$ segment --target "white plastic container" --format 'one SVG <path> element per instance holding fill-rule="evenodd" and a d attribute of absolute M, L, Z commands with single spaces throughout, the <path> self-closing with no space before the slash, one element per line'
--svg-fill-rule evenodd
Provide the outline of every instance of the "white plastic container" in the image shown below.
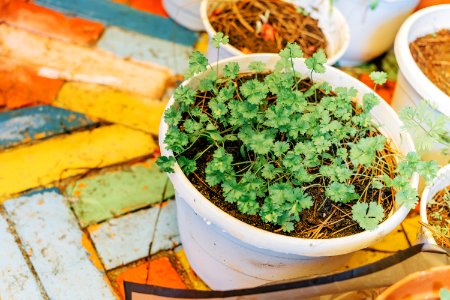
<path fill-rule="evenodd" d="M 401 25 L 417 5 L 420 0 L 380 0 L 377 7 L 373 10 L 370 9 L 370 0 L 334 0 L 336 9 L 337 7 L 345 17 L 348 23 L 350 32 L 350 41 L 347 50 L 339 61 L 340 65 L 347 66 L 354 66 L 371 60 L 387 51 L 393 45 L 396 34 Z"/>
<path fill-rule="evenodd" d="M 200 16 L 200 4 L 201 0 L 163 0 L 162 3 L 166 11 L 171 18 L 177 23 L 193 31 L 200 31 L 205 30 Z"/>
<path fill-rule="evenodd" d="M 419 11 L 410 16 L 402 25 L 396 37 L 394 51 L 399 67 L 397 83 L 392 102 L 392 106 L 396 111 L 400 111 L 404 106 L 417 106 L 419 102 L 424 99 L 428 101 L 435 107 L 435 114 L 443 114 L 450 117 L 450 97 L 433 84 L 420 69 L 413 58 L 408 45 L 419 37 L 435 32 L 443 28 L 450 28 L 450 4 L 433 6 Z M 444 166 L 450 161 L 450 156 L 441 154 L 442 145 L 436 144 L 431 151 L 423 154 L 422 159 L 435 159 Z M 450 123 L 446 128 L 450 131 Z M 414 138 L 414 132 L 411 133 Z"/>
<path fill-rule="evenodd" d="M 328 43 L 327 47 L 325 50 L 328 59 L 327 64 L 331 65 L 335 63 L 339 60 L 346 50 L 350 39 L 348 26 L 346 21 L 340 11 L 336 9 L 332 10 L 327 6 L 328 0 L 303 0 L 299 1 L 285 1 L 296 4 L 296 2 L 301 3 L 301 7 L 308 11 L 312 17 L 318 20 L 319 26 L 322 30 Z M 217 59 L 217 50 L 211 43 L 211 39 L 216 32 L 211 25 L 208 17 L 216 7 L 222 3 L 221 1 L 202 0 L 200 8 L 201 18 L 209 37 L 208 52 L 207 56 L 210 62 L 215 62 Z M 219 60 L 239 55 L 245 54 L 230 44 L 228 44 L 220 48 L 219 55 Z M 230 0 L 234 1 L 238 0 Z"/>
<path fill-rule="evenodd" d="M 426 186 L 423 192 L 421 197 L 420 208 L 420 215 L 422 223 L 428 224 L 427 207 L 428 202 L 441 190 L 446 187 L 450 185 L 450 164 L 449 164 L 439 170 L 436 178 L 432 181 L 430 185 Z M 422 227 L 420 242 L 424 243 L 437 244 L 430 230 L 423 226 Z"/>
<path fill-rule="evenodd" d="M 274 281 L 328 273 L 343 265 L 347 259 L 346 254 L 368 247 L 388 234 L 398 226 L 406 216 L 409 210 L 405 206 L 400 207 L 373 231 L 366 231 L 347 237 L 328 239 L 305 239 L 290 237 L 262 230 L 249 225 L 227 214 L 204 197 L 190 182 L 176 164 L 174 173 L 168 174 L 175 188 L 178 221 L 181 240 L 188 259 L 195 272 L 213 289 L 222 290 L 251 287 Z M 401 130 L 401 123 L 393 109 L 380 98 L 380 104 L 373 108 L 371 112 L 376 122 L 383 125 L 380 130 L 387 136 L 392 138 L 393 142 L 401 152 L 415 151 L 410 135 Z M 360 96 L 372 91 L 359 81 L 337 69 L 327 66 L 324 74 L 313 74 L 316 81 L 328 81 L 332 86 L 355 87 Z M 219 64 L 219 76 L 225 63 L 234 61 L 239 63 L 241 72 L 249 71 L 248 64 L 255 60 L 264 62 L 268 70 L 273 69 L 279 58 L 276 54 L 250 54 L 222 60 Z M 168 126 L 163 119 L 160 124 L 159 141 L 162 155 L 174 155 L 165 146 L 164 141 Z M 202 73 L 182 83 L 195 88 L 206 74 Z M 302 74 L 309 73 L 302 60 L 295 60 L 294 68 Z M 416 174 L 411 180 L 411 185 L 416 188 L 418 183 L 418 178 Z M 171 106 L 174 101 L 173 96 L 166 107 Z"/>

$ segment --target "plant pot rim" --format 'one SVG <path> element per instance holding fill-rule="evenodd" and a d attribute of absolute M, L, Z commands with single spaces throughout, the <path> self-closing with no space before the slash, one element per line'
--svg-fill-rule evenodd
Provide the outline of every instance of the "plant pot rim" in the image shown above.
<path fill-rule="evenodd" d="M 450 97 L 448 96 L 441 90 L 424 74 L 415 61 L 409 48 L 409 44 L 419 37 L 410 38 L 411 29 L 414 24 L 422 19 L 441 11 L 447 11 L 450 16 L 450 4 L 444 4 L 429 7 L 416 12 L 407 18 L 400 28 L 396 36 L 394 47 L 395 55 L 401 72 L 409 83 L 410 83 L 422 98 L 429 101 L 435 105 L 440 112 L 450 117 Z M 435 28 L 434 32 L 438 30 L 444 28 Z M 450 20 L 448 29 L 450 29 Z"/>
<path fill-rule="evenodd" d="M 425 224 L 429 224 L 427 214 L 427 205 L 430 199 L 431 200 L 438 191 L 434 191 L 434 187 L 438 184 L 443 180 L 443 176 L 448 176 L 446 185 L 450 185 L 450 164 L 449 164 L 439 169 L 436 178 L 434 178 L 432 182 L 425 187 L 423 191 L 421 196 L 420 207 L 420 214 L 421 222 Z M 425 238 L 427 242 L 433 244 L 437 244 L 430 230 L 422 226 L 423 233 Z"/>
<path fill-rule="evenodd" d="M 336 63 L 345 53 L 349 45 L 350 40 L 350 36 L 348 24 L 343 14 L 335 7 L 333 7 L 332 13 L 335 17 L 337 19 L 341 20 L 343 24 L 346 24 L 342 30 L 344 30 L 346 36 L 345 41 L 338 51 L 332 56 L 328 57 L 328 52 L 327 55 L 327 64 L 332 65 Z M 213 36 L 217 33 L 210 23 L 208 13 L 208 2 L 214 2 L 211 0 L 202 0 L 200 6 L 200 16 L 202 20 L 205 29 L 209 36 Z M 236 56 L 244 55 L 244 53 L 229 43 L 221 46 L 231 53 Z M 283 1 L 290 3 L 296 6 L 299 6 L 294 1 L 282 0 Z M 262 54 L 260 53 L 251 53 L 254 54 Z"/>
<path fill-rule="evenodd" d="M 330 248 L 333 255 L 347 254 L 356 250 L 341 246 L 346 244 L 363 243 L 368 240 L 379 239 L 396 228 L 410 211 L 403 205 L 399 207 L 383 222 L 374 230 L 361 232 L 350 236 L 326 239 L 308 239 L 288 236 L 270 232 L 250 225 L 231 216 L 212 203 L 195 188 L 176 162 L 173 173 L 167 173 L 175 187 L 178 183 L 189 187 L 194 197 L 193 201 L 187 201 L 193 210 L 201 216 L 208 215 L 212 217 L 204 222 L 211 222 L 235 238 L 254 245 L 259 248 L 280 252 L 279 248 L 286 249 L 284 253 L 303 255 L 316 257 L 321 256 L 330 256 Z M 220 66 L 235 60 L 278 60 L 279 56 L 275 54 L 265 54 L 251 54 L 238 56 L 225 59 L 218 62 Z M 329 65 L 325 65 L 326 73 L 332 73 L 343 76 L 352 82 L 352 86 L 358 85 L 367 92 L 373 92 L 370 88 L 351 76 Z M 173 152 L 165 148 L 164 139 L 168 126 L 162 117 L 159 132 L 159 143 L 162 156 L 173 156 Z M 386 114 L 400 126 L 402 124 L 394 110 L 380 97 L 376 94 Z M 402 131 L 402 143 L 408 147 L 410 151 L 415 151 L 411 136 L 406 132 Z M 415 172 L 411 179 L 411 186 L 418 188 L 419 175 Z M 197 75 L 181 83 L 185 86 L 199 75 Z M 167 104 L 166 109 L 174 103 L 173 95 Z M 213 65 L 209 65 L 207 71 L 211 69 Z M 270 236 L 270 243 L 265 239 Z"/>

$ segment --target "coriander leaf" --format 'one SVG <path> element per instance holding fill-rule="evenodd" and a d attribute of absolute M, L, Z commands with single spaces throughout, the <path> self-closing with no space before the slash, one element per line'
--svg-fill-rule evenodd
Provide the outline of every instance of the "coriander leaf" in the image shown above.
<path fill-rule="evenodd" d="M 336 202 L 348 203 L 349 202 L 353 200 L 359 199 L 360 196 L 355 192 L 355 187 L 351 184 L 347 184 L 335 182 L 334 182 L 327 186 L 325 190 L 325 195 L 332 200 Z"/>
<path fill-rule="evenodd" d="M 324 73 L 325 69 L 324 65 L 327 61 L 327 59 L 325 53 L 323 49 L 319 49 L 318 51 L 314 53 L 312 57 L 306 58 L 305 63 L 308 69 L 315 72 L 320 73 Z"/>
<path fill-rule="evenodd" d="M 400 190 L 397 190 L 395 197 L 396 202 L 400 205 L 405 205 L 407 209 L 411 209 L 413 208 L 417 205 L 418 201 L 417 191 L 409 185 Z"/>
<path fill-rule="evenodd" d="M 300 47 L 297 43 L 292 43 L 288 42 L 285 48 L 281 50 L 279 54 L 281 58 L 287 59 L 298 58 L 302 58 L 303 56 L 303 52 Z"/>
<path fill-rule="evenodd" d="M 239 69 L 239 64 L 236 62 L 230 62 L 224 66 L 223 73 L 224 76 L 230 79 L 235 79 L 238 75 L 240 68 Z"/>
<path fill-rule="evenodd" d="M 355 167 L 360 164 L 364 166 L 370 166 L 373 162 L 375 157 L 376 151 L 381 151 L 384 147 L 386 140 L 385 136 L 378 135 L 380 136 L 369 137 L 363 138 L 359 140 L 356 144 L 352 144 L 350 152 L 350 158 Z"/>
<path fill-rule="evenodd" d="M 379 100 L 376 95 L 375 95 L 372 93 L 368 93 L 363 95 L 363 106 L 365 111 L 368 112 L 374 107 L 379 104 Z"/>
<path fill-rule="evenodd" d="M 195 171 L 197 168 L 195 160 L 193 160 L 189 159 L 184 156 L 180 156 L 177 160 L 180 167 L 186 175 L 188 175 Z"/>
<path fill-rule="evenodd" d="M 196 50 L 194 50 L 190 56 L 189 59 L 189 67 L 187 72 L 185 76 L 186 78 L 187 79 L 198 73 L 205 71 L 207 67 L 208 63 L 208 59 L 200 52 Z"/>
<path fill-rule="evenodd" d="M 278 141 L 274 143 L 273 150 L 274 154 L 278 157 L 282 156 L 284 153 L 288 151 L 290 147 L 289 143 L 288 143 L 284 141 Z"/>
<path fill-rule="evenodd" d="M 267 86 L 255 79 L 251 80 L 249 80 L 242 84 L 239 90 L 244 97 L 246 97 L 249 102 L 256 105 L 259 105 L 263 99 L 265 99 L 269 91 Z"/>
<path fill-rule="evenodd" d="M 174 94 L 174 98 L 178 103 L 183 104 L 189 106 L 195 103 L 195 101 L 196 91 L 191 90 L 190 87 L 182 85 L 175 89 Z"/>
<path fill-rule="evenodd" d="M 387 80 L 387 75 L 385 72 L 379 71 L 374 71 L 370 73 L 370 77 L 376 85 L 383 85 Z M 376 0 L 372 2 L 379 2 Z"/>
<path fill-rule="evenodd" d="M 172 105 L 167 109 L 165 110 L 164 115 L 164 119 L 166 123 L 170 126 L 178 126 L 178 124 L 181 120 L 182 118 L 182 114 L 180 113 L 180 109 L 175 106 L 176 105 Z"/>
<path fill-rule="evenodd" d="M 160 168 L 162 170 L 165 172 L 170 173 L 174 173 L 173 166 L 175 165 L 176 161 L 175 157 L 171 156 L 160 156 L 156 161 L 156 163 Z"/>
<path fill-rule="evenodd" d="M 176 153 L 180 153 L 184 151 L 184 147 L 188 144 L 189 140 L 187 135 L 184 133 L 180 132 L 179 128 L 177 127 L 169 127 L 165 137 L 164 142 L 167 146 L 167 148 L 175 152 Z"/>
<path fill-rule="evenodd" d="M 375 202 L 371 202 L 369 204 L 362 202 L 358 202 L 352 206 L 352 218 L 358 223 L 360 227 L 366 230 L 374 230 L 383 219 L 384 217 L 384 210 L 382 206 Z"/>
<path fill-rule="evenodd" d="M 213 44 L 216 48 L 220 48 L 220 44 L 225 45 L 229 42 L 229 37 L 225 35 L 221 32 L 217 32 L 212 38 L 212 42 Z"/>
<path fill-rule="evenodd" d="M 195 133 L 203 129 L 203 124 L 195 121 L 196 120 L 190 119 L 189 119 L 185 121 L 183 125 L 184 126 L 184 130 L 188 133 Z"/>
<path fill-rule="evenodd" d="M 259 73 L 263 72 L 265 68 L 265 64 L 263 62 L 259 61 L 252 61 L 249 65 L 249 69 L 257 73 Z"/>
<path fill-rule="evenodd" d="M 211 186 L 224 182 L 235 176 L 235 174 L 232 166 L 233 156 L 226 152 L 225 148 L 219 148 L 215 150 L 213 155 L 213 159 L 210 161 L 205 169 L 207 183 Z"/>
<path fill-rule="evenodd" d="M 226 103 L 220 102 L 216 99 L 218 98 L 214 98 L 209 101 L 208 105 L 214 118 L 218 119 L 227 114 L 228 112 L 228 107 L 224 104 Z"/>

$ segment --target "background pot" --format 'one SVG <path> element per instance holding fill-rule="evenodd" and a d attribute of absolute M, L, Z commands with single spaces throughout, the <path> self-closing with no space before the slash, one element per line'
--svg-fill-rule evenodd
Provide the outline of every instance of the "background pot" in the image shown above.
<path fill-rule="evenodd" d="M 174 21 L 183 26 L 191 30 L 196 31 L 200 31 L 204 30 L 204 26 L 200 17 L 200 6 L 201 0 L 163 0 L 162 3 L 165 9 L 168 14 Z"/>
<path fill-rule="evenodd" d="M 417 300 L 430 299 L 428 300 L 436 299 L 440 299 L 439 292 L 441 288 L 450 288 L 450 266 L 440 266 L 442 267 L 437 267 L 427 270 L 413 273 L 386 289 L 376 300 L 391 300 L 400 299 Z"/>
<path fill-rule="evenodd" d="M 431 184 L 426 187 L 425 188 L 422 194 L 420 202 L 420 214 L 422 223 L 428 224 L 427 207 L 428 202 L 433 198 L 435 194 L 444 188 L 450 185 L 450 164 L 439 170 L 437 177 L 433 180 Z M 422 227 L 420 242 L 424 243 L 437 244 L 430 230 L 429 230 L 423 226 Z"/>
<path fill-rule="evenodd" d="M 229 215 L 214 205 L 196 190 L 176 164 L 175 173 L 168 174 L 176 190 L 177 214 L 181 240 L 188 259 L 193 269 L 211 288 L 221 290 L 250 287 L 273 281 L 327 273 L 343 265 L 346 259 L 345 255 L 369 246 L 384 237 L 398 226 L 406 216 L 409 210 L 403 206 L 399 208 L 373 231 L 366 231 L 347 237 L 328 239 L 305 239 L 290 237 L 269 232 L 253 227 Z M 401 124 L 393 109 L 380 97 L 380 103 L 371 112 L 376 122 L 382 125 L 381 132 L 392 139 L 397 148 L 402 152 L 414 151 L 412 140 L 408 133 L 401 130 Z M 316 81 L 327 81 L 333 86 L 353 87 L 357 89 L 360 98 L 362 94 L 372 92 L 367 86 L 347 74 L 327 65 L 325 74 L 313 74 Z M 247 72 L 249 63 L 256 60 L 264 62 L 268 69 L 272 69 L 279 58 L 276 54 L 250 54 L 224 60 L 219 63 L 219 71 L 227 62 L 234 61 L 239 63 L 241 72 Z M 168 126 L 163 119 L 160 126 L 159 141 L 162 155 L 173 155 L 165 146 L 164 141 Z M 199 82 L 207 73 L 204 73 L 182 83 L 192 87 L 198 86 Z M 302 60 L 295 60 L 295 69 L 303 74 L 309 73 Z M 412 187 L 417 187 L 418 177 L 416 174 L 411 181 Z M 172 96 L 167 106 L 172 105 L 174 101 Z"/>
<path fill-rule="evenodd" d="M 345 19 L 339 10 L 332 10 L 327 6 L 328 0 L 303 0 L 300 2 L 302 8 L 309 12 L 311 16 L 319 21 L 319 26 L 322 30 L 327 40 L 328 44 L 326 51 L 328 58 L 328 62 L 327 63 L 331 65 L 337 62 L 346 50 L 348 46 L 349 39 L 349 33 L 348 26 Z M 211 43 L 211 38 L 216 32 L 211 25 L 208 17 L 224 0 L 203 0 L 200 7 L 201 19 L 209 37 L 208 52 L 207 56 L 210 61 L 217 61 L 217 50 Z M 220 48 L 219 59 L 223 59 L 239 55 L 245 54 L 230 44 L 227 44 Z M 295 4 L 295 1 L 286 1 Z M 230 0 L 234 1 L 238 0 Z"/>
<path fill-rule="evenodd" d="M 340 65 L 349 66 L 357 65 L 368 61 L 386 52 L 392 46 L 397 32 L 403 22 L 413 10 L 420 0 L 380 0 L 378 5 L 373 11 L 369 7 L 370 0 L 334 0 L 336 8 L 340 9 L 348 22 L 350 33 L 350 39 L 349 46 L 340 60 Z"/>
<path fill-rule="evenodd" d="M 406 106 L 417 106 L 419 102 L 426 98 L 432 105 L 436 107 L 435 114 L 443 114 L 450 117 L 450 97 L 433 84 L 420 69 L 415 62 L 409 49 L 409 44 L 417 38 L 437 31 L 443 28 L 450 28 L 450 5 L 437 5 L 419 11 L 410 16 L 402 25 L 395 39 L 395 55 L 398 62 L 399 68 L 397 83 L 392 102 L 393 108 L 397 111 Z M 450 156 L 445 156 L 439 152 L 443 145 L 436 144 L 432 150 L 423 154 L 423 159 L 435 159 L 443 165 L 448 163 Z M 450 123 L 447 128 L 450 132 Z"/>

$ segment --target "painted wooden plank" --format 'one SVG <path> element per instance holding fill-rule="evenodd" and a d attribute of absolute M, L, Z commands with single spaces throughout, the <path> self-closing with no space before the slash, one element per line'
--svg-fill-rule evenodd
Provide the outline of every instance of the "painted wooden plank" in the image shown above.
<path fill-rule="evenodd" d="M 38 104 L 50 104 L 55 98 L 63 83 L 63 81 L 58 79 L 51 79 L 43 77 L 38 74 L 38 69 L 33 67 L 31 64 L 25 64 L 10 58 L 0 56 L 0 107 L 4 105 L 11 109 Z M 2 42 L 0 38 L 0 49 Z"/>
<path fill-rule="evenodd" d="M 103 272 L 99 270 L 94 266 L 89 258 L 89 254 L 82 245 L 82 232 L 79 228 L 76 220 L 62 195 L 55 189 L 51 189 L 13 199 L 4 203 L 5 208 L 14 224 L 17 232 L 24 246 L 31 255 L 29 257 L 50 299 L 115 299 L 114 294 L 107 281 Z"/>
<path fill-rule="evenodd" d="M 124 281 L 143 284 L 147 284 L 178 289 L 185 289 L 186 287 L 185 283 L 172 264 L 168 257 L 161 257 L 156 259 L 140 263 L 124 270 L 116 277 L 116 285 L 118 288 L 120 297 L 125 300 L 124 285 Z"/>
<path fill-rule="evenodd" d="M 189 57 L 193 50 L 192 47 L 178 44 L 157 38 L 129 31 L 123 30 L 117 27 L 108 27 L 97 44 L 99 48 L 112 52 L 121 57 L 131 57 L 135 59 L 148 61 L 165 66 L 172 70 L 174 73 L 183 74 L 187 71 L 188 65 Z"/>
<path fill-rule="evenodd" d="M 107 0 L 95 0 L 97 1 L 85 0 L 70 1 L 60 0 L 37 0 L 36 3 L 68 14 L 99 21 L 108 25 L 121 27 L 125 29 L 151 36 L 172 41 L 176 43 L 192 46 L 195 42 L 197 37 L 196 33 L 192 32 L 177 24 L 171 19 L 132 9 L 126 6 Z"/>
<path fill-rule="evenodd" d="M 165 199 L 172 198 L 174 195 L 173 187 L 165 173 L 160 170 L 153 160 L 125 167 L 118 171 L 113 171 L 96 175 L 88 178 L 84 178 L 77 181 L 68 186 L 66 193 L 71 198 L 72 206 L 81 226 L 85 227 L 146 206 L 160 202 L 163 195 L 166 184 Z"/>
<path fill-rule="evenodd" d="M 0 274 L 0 299 L 44 299 L 40 292 L 36 279 L 30 270 L 14 237 L 9 231 L 7 221 L 0 215 Z"/>
<path fill-rule="evenodd" d="M 0 20 L 4 21 L 9 24 L 44 35 L 70 42 L 85 45 L 92 45 L 96 42 L 103 31 L 104 27 L 101 23 L 78 18 L 68 17 L 61 13 L 31 3 L 14 0 L 8 3 L 0 12 Z"/>
<path fill-rule="evenodd" d="M 103 119 L 113 123 L 117 123 L 157 135 L 158 133 L 160 120 L 167 102 L 124 92 L 100 85 L 84 83 L 66 83 L 61 90 L 54 105 L 67 109 L 79 112 L 89 116 Z"/>
<path fill-rule="evenodd" d="M 375 250 L 383 252 L 391 252 L 391 253 L 406 249 L 410 247 L 412 245 L 410 245 L 406 236 L 401 226 L 398 226 L 397 228 L 388 235 L 386 236 L 381 240 L 369 248 L 372 250 Z"/>
<path fill-rule="evenodd" d="M 206 290 L 204 291 L 210 290 L 208 286 L 200 279 L 192 269 L 188 261 L 182 246 L 180 246 L 176 251 L 176 256 L 181 264 L 194 290 Z"/>
<path fill-rule="evenodd" d="M 134 130 L 118 125 L 103 127 L 88 131 L 77 132 L 70 135 L 59 136 L 31 145 L 27 145 L 4 150 L 0 154 L 0 199 L 8 195 L 43 185 L 78 174 L 84 174 L 92 168 L 99 168 L 151 154 L 156 149 L 156 145 L 151 136 L 139 131 Z"/>
<path fill-rule="evenodd" d="M 167 18 L 169 17 L 162 4 L 162 0 L 131 0 L 130 2 L 130 6 L 136 9 L 161 16 Z"/>
<path fill-rule="evenodd" d="M 82 114 L 59 108 L 50 106 L 38 106 L 34 107 L 20 109 L 10 111 L 0 114 L 0 149 L 2 149 L 33 140 L 41 139 L 83 128 L 94 124 L 94 122 Z"/>
<path fill-rule="evenodd" d="M 166 68 L 149 63 L 143 64 L 122 59 L 118 59 L 115 55 L 102 50 L 92 49 L 47 38 L 16 28 L 4 24 L 0 26 L 0 55 L 20 60 L 27 64 L 39 66 L 39 75 L 43 77 L 102 84 L 111 86 L 121 90 L 128 91 L 144 95 L 150 98 L 158 99 L 163 95 L 170 76 L 170 71 Z"/>
<path fill-rule="evenodd" d="M 102 260 L 106 270 L 121 266 L 148 256 L 150 243 L 154 233 L 155 235 L 152 247 L 152 255 L 160 250 L 171 249 L 180 243 L 177 226 L 176 217 L 176 208 L 175 203 L 172 199 L 166 205 L 162 206 L 158 221 L 155 227 L 155 223 L 160 207 L 158 206 L 148 209 L 142 210 L 117 218 L 112 219 L 98 225 L 93 225 L 87 228 L 93 241 L 99 255 Z"/>

